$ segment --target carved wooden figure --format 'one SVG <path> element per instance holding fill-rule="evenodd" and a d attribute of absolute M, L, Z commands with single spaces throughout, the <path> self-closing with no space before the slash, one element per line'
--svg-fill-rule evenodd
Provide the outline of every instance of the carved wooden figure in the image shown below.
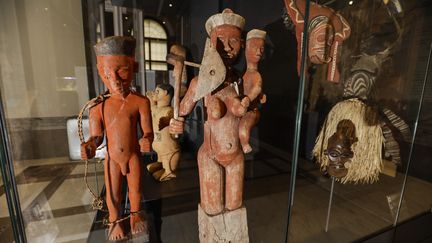
<path fill-rule="evenodd" d="M 147 168 L 156 180 L 163 181 L 169 180 L 176 177 L 175 172 L 180 156 L 180 149 L 177 140 L 173 138 L 169 132 L 169 122 L 172 117 L 173 119 L 173 109 L 170 104 L 173 96 L 174 90 L 172 86 L 168 84 L 159 84 L 153 94 L 149 94 L 153 98 L 149 98 L 154 101 L 156 105 L 152 106 L 152 116 L 154 136 L 154 140 L 152 145 L 154 150 L 158 156 L 158 161 L 148 165 Z"/>
<path fill-rule="evenodd" d="M 309 23 L 308 27 L 309 37 L 308 54 L 310 62 L 316 64 L 324 64 L 328 63 L 327 76 L 327 80 L 329 81 L 338 83 L 340 79 L 340 74 L 336 64 L 340 61 L 338 57 L 340 51 L 340 47 L 344 40 L 349 37 L 351 30 L 347 21 L 339 14 L 330 8 L 311 2 L 310 1 Z M 289 16 L 294 25 L 297 42 L 297 68 L 300 76 L 301 54 L 304 26 L 305 4 L 305 0 L 284 0 L 286 9 Z"/>
<path fill-rule="evenodd" d="M 248 32 L 246 40 L 246 56 L 247 68 L 245 73 L 243 76 L 243 94 L 248 97 L 251 103 L 247 113 L 241 119 L 239 132 L 240 140 L 244 153 L 248 153 L 252 151 L 252 147 L 249 143 L 251 129 L 258 122 L 260 115 L 258 108 L 258 103 L 265 103 L 267 97 L 262 92 L 262 79 L 260 74 L 258 71 L 258 63 L 263 55 L 266 32 L 258 29 L 254 29 Z"/>
<path fill-rule="evenodd" d="M 108 234 L 109 240 L 116 240 L 125 238 L 126 234 L 122 225 L 118 221 L 122 216 L 120 206 L 122 199 L 122 184 L 123 176 L 126 176 L 129 192 L 130 208 L 131 212 L 130 221 L 131 234 L 134 236 L 143 233 L 148 234 L 147 224 L 141 211 L 141 171 L 140 152 L 150 152 L 153 136 L 149 99 L 130 90 L 133 75 L 137 68 L 134 56 L 135 50 L 135 39 L 128 37 L 115 36 L 104 39 L 94 46 L 97 57 L 97 67 L 99 75 L 109 91 L 110 97 L 92 108 L 90 112 L 90 139 L 81 145 L 81 158 L 86 159 L 94 157 L 96 148 L 100 145 L 105 135 L 107 142 L 107 152 L 104 164 L 105 172 L 106 200 L 109 213 L 109 227 Z M 143 136 L 138 140 L 137 133 L 137 124 L 141 127 Z"/>
<path fill-rule="evenodd" d="M 232 66 L 240 51 L 242 42 L 241 37 L 241 32 L 245 22 L 243 17 L 234 13 L 229 9 L 225 9 L 222 13 L 211 16 L 206 23 L 206 28 L 210 38 L 210 44 L 205 48 L 212 48 L 217 51 L 219 59 L 221 57 L 226 70 L 226 74 L 221 83 L 213 90 L 209 89 L 204 95 L 204 104 L 206 108 L 206 120 L 204 126 L 204 141 L 198 152 L 198 162 L 200 183 L 201 207 L 207 215 L 216 215 L 228 210 L 234 210 L 240 208 L 242 204 L 244 169 L 244 155 L 241 149 L 239 138 L 239 120 L 246 112 L 249 105 L 249 98 L 240 99 L 235 87 L 239 77 Z M 183 117 L 191 112 L 196 103 L 197 92 L 202 92 L 202 89 L 197 90 L 199 77 L 194 77 L 180 105 L 179 118 L 170 120 L 170 133 L 179 134 L 183 132 L 184 122 Z M 211 62 L 206 64 L 204 56 L 200 69 L 200 75 L 202 74 L 201 70 L 209 70 L 211 76 L 221 70 L 212 70 Z"/>

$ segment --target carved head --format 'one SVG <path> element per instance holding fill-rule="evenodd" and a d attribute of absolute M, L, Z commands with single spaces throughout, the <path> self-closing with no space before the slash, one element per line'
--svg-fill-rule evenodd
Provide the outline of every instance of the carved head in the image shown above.
<path fill-rule="evenodd" d="M 128 93 L 129 92 L 134 72 L 136 72 L 138 66 L 135 60 L 135 39 L 131 37 L 117 36 L 113 36 L 104 39 L 94 46 L 97 58 L 97 66 L 98 72 L 102 80 L 109 90 L 112 95 Z"/>
<path fill-rule="evenodd" d="M 330 50 L 334 40 L 334 27 L 330 24 L 329 19 L 325 16 L 317 16 L 311 20 L 311 22 L 309 26 L 310 36 L 309 48 L 308 52 L 309 56 L 311 62 L 315 64 L 322 64 L 329 63 L 332 59 L 330 56 Z"/>
<path fill-rule="evenodd" d="M 166 99 L 170 102 L 174 94 L 174 88 L 169 84 L 162 83 L 164 84 L 158 84 L 154 92 L 156 102 L 160 101 L 161 100 Z"/>
<path fill-rule="evenodd" d="M 254 30 L 249 31 L 246 38 L 246 61 L 249 62 L 254 63 L 258 63 L 262 57 L 262 56 L 264 52 L 264 46 L 265 42 L 266 32 L 261 30 L 256 29 L 252 29 Z"/>
<path fill-rule="evenodd" d="M 342 178 L 346 176 L 348 172 L 350 165 L 350 161 L 354 154 L 351 148 L 353 143 L 357 142 L 357 138 L 355 134 L 355 127 L 353 123 L 349 119 L 344 119 L 339 122 L 337 126 L 337 131 L 328 139 L 328 143 L 327 148 L 323 153 L 328 156 L 329 164 L 327 170 L 330 175 L 337 178 Z"/>
<path fill-rule="evenodd" d="M 212 46 L 216 46 L 217 51 L 224 61 L 226 63 L 230 64 L 235 61 L 239 53 L 242 46 L 241 32 L 244 26 L 245 22 L 244 18 L 240 15 L 236 14 L 230 9 L 225 9 L 222 13 L 216 14 L 210 17 L 205 24 L 208 35 L 209 34 Z"/>

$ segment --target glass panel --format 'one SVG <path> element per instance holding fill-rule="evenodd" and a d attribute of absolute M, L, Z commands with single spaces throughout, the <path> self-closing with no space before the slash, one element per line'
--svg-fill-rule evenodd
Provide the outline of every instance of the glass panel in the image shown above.
<path fill-rule="evenodd" d="M 405 189 L 398 221 L 400 223 L 404 222 L 416 215 L 430 213 L 432 206 L 432 169 L 430 161 L 430 145 L 432 130 L 432 116 L 431 112 L 432 104 L 431 68 L 431 56 L 432 40 L 431 36 L 432 16 L 429 14 L 432 10 L 432 6 L 419 6 L 415 5 L 412 9 L 412 14 L 416 21 L 416 27 L 410 30 L 411 34 L 417 38 L 412 36 L 413 46 L 410 50 L 411 54 L 410 58 L 416 65 L 411 68 L 411 73 L 413 74 L 410 78 L 411 84 L 407 88 L 407 92 L 410 94 L 411 102 L 407 104 L 409 108 L 411 118 L 413 123 L 417 123 L 417 129 L 412 151 L 411 163 L 408 169 L 408 174 Z M 422 98 L 423 100 L 420 114 L 416 115 Z M 408 150 L 404 153 L 409 154 Z M 424 87 L 424 94 L 422 92 Z"/>
<path fill-rule="evenodd" d="M 155 20 L 149 19 L 144 19 L 144 36 L 148 38 L 154 38 L 163 39 L 167 39 L 167 36 L 165 31 L 162 25 L 161 25 L 157 22 Z"/>
<path fill-rule="evenodd" d="M 122 16 L 123 32 L 123 36 L 133 36 L 133 27 L 134 29 L 133 22 L 133 15 L 131 12 L 127 11 L 124 12 Z"/>
<path fill-rule="evenodd" d="M 151 40 L 150 45 L 151 43 L 151 48 L 150 46 L 151 52 L 151 60 L 154 61 L 164 61 L 166 60 L 167 50 L 167 43 L 168 42 L 164 41 Z"/>
<path fill-rule="evenodd" d="M 151 66 L 152 68 L 152 70 L 167 70 L 167 65 L 166 63 L 152 62 Z"/>
<path fill-rule="evenodd" d="M 103 222 L 108 210 L 94 211 L 89 187 L 95 195 L 105 198 L 103 148 L 97 151 L 97 158 L 86 164 L 80 160 L 80 142 L 76 117 L 87 102 L 107 90 L 98 76 L 93 46 L 104 36 L 112 36 L 121 19 L 124 34 L 137 37 L 136 61 L 141 64 L 134 80 L 137 90 L 152 99 L 151 115 L 154 138 L 151 152 L 139 155 L 143 196 L 140 202 L 150 228 L 150 242 L 199 242 L 199 236 L 208 236 L 204 226 L 222 231 L 237 228 L 251 242 L 328 242 L 348 242 L 362 240 L 375 233 L 430 210 L 432 190 L 429 160 L 431 85 L 427 86 L 423 111 L 418 115 L 423 80 L 431 37 L 431 9 L 428 4 L 405 0 L 379 1 L 312 1 L 309 14 L 296 9 L 292 18 L 289 7 L 302 8 L 305 0 L 296 0 L 295 4 L 275 4 L 268 1 L 185 1 L 178 3 L 143 1 L 102 1 L 6 0 L 0 2 L 0 84 L 15 168 L 15 173 L 28 242 L 105 242 L 107 227 Z M 246 23 L 242 31 L 232 27 L 218 32 L 217 54 L 205 47 L 207 19 L 226 7 L 245 17 Z M 227 59 L 211 75 L 227 72 L 222 79 L 201 79 L 205 82 L 221 82 L 192 85 L 200 70 L 190 62 L 180 77 L 173 77 L 174 66 L 165 62 L 169 43 L 182 43 L 183 48 L 177 47 L 176 54 L 184 56 L 186 60 L 210 69 L 217 58 Z M 181 116 L 185 119 L 183 133 L 176 138 L 170 135 L 168 124 L 174 113 L 171 88 L 176 78 L 180 81 Z M 0 241 L 12 242 L 3 188 L 0 180 Z M 124 216 L 130 215 L 131 208 L 125 179 L 119 208 Z M 81 121 L 85 140 L 89 138 L 89 119 L 86 111 Z M 345 165 L 352 173 L 335 182 L 328 174 L 337 175 Z M 305 57 L 305 74 L 299 78 L 302 56 L 299 52 L 303 48 L 309 52 Z M 413 128 L 419 124 L 413 155 L 409 158 Z M 303 18 L 310 15 L 306 32 L 302 32 Z M 235 24 L 240 25 L 242 18 L 230 15 Z M 113 18 L 119 6 L 122 17 Z M 406 177 L 405 197 L 400 197 Z M 219 24 L 220 16 L 207 23 Z M 262 32 L 251 30 L 257 28 L 266 31 L 265 40 Z M 153 91 L 159 88 L 156 96 L 144 92 Z M 334 163 L 329 170 L 326 158 Z M 348 38 L 346 24 L 352 29 Z M 282 8 L 288 12 L 279 18 Z M 145 20 L 141 14 L 155 18 Z M 194 97 L 201 91 L 204 98 Z M 128 137 L 141 138 L 139 133 Z M 327 207 L 332 197 L 330 213 Z M 289 200 L 294 195 L 293 207 Z"/>
<path fill-rule="evenodd" d="M 81 108 L 89 99 L 89 92 L 85 50 L 82 8 L 81 1 L 68 0 L 60 2 L 52 0 L 20 1 L 7 1 L 0 2 L 0 21 L 5 24 L 0 31 L 0 54 L 2 100 L 5 110 L 15 169 L 15 175 L 28 242 L 52 242 L 85 241 L 92 225 L 95 212 L 90 207 L 92 199 L 83 181 L 84 162 L 73 158 L 74 151 L 80 147 L 73 147 L 73 141 L 78 139 L 77 133 L 67 134 L 70 129 L 76 128 L 76 118 Z M 101 164 L 92 164 L 89 169 L 88 181 L 91 187 L 98 193 L 103 185 L 103 168 Z M 7 211 L 2 205 L 2 219 Z M 99 180 L 97 184 L 96 176 Z"/>
<path fill-rule="evenodd" d="M 144 46 L 145 48 L 145 60 L 150 60 L 150 44 L 149 40 L 145 40 Z"/>
<path fill-rule="evenodd" d="M 282 5 L 267 1 L 225 1 L 218 6 L 217 2 L 209 1 L 205 3 L 192 2 L 189 6 L 190 14 L 182 19 L 174 19 L 175 23 L 167 21 L 167 30 L 171 25 L 176 31 L 175 41 L 169 39 L 169 43 L 182 43 L 186 50 L 186 60 L 204 64 L 205 40 L 208 37 L 205 24 L 209 17 L 218 13 L 218 9 L 230 8 L 245 18 L 246 24 L 241 37 L 245 39 L 248 32 L 255 28 L 267 31 L 266 39 L 264 45 L 265 50 L 257 67 L 251 66 L 249 72 L 255 74 L 256 67 L 262 79 L 263 92 L 266 96 L 266 103 L 261 105 L 258 97 L 253 99 L 260 114 L 259 122 L 251 127 L 250 139 L 244 139 L 242 145 L 217 139 L 229 134 L 230 141 L 236 141 L 240 134 L 238 120 L 231 120 L 233 111 L 226 108 L 230 100 L 243 98 L 244 93 L 240 93 L 240 97 L 235 94 L 235 84 L 229 85 L 233 81 L 239 86 L 239 92 L 243 92 L 243 83 L 237 83 L 246 70 L 245 46 L 239 47 L 237 60 L 230 60 L 225 63 L 228 77 L 225 83 L 211 93 L 214 99 L 223 93 L 219 93 L 225 87 L 229 97 L 221 103 L 221 110 L 228 113 L 212 120 L 212 108 L 217 113 L 219 108 L 216 103 L 212 105 L 205 103 L 213 100 L 208 97 L 193 104 L 193 108 L 185 116 L 185 130 L 179 141 L 183 151 L 178 166 L 176 179 L 164 182 L 162 195 L 164 215 L 162 229 L 162 240 L 168 242 L 199 242 L 198 233 L 202 226 L 197 226 L 198 203 L 203 201 L 199 193 L 207 190 L 216 193 L 219 188 L 230 188 L 229 179 L 241 183 L 244 179 L 244 184 L 233 195 L 223 190 L 224 197 L 233 198 L 238 195 L 247 214 L 229 228 L 248 226 L 249 242 L 285 242 L 289 183 L 294 118 L 293 112 L 296 101 L 297 83 L 295 57 L 295 42 L 285 28 L 280 17 Z M 253 150 L 246 154 L 244 160 L 239 165 L 240 174 L 231 174 L 221 165 L 223 160 L 211 159 L 212 154 L 231 146 L 239 150 L 239 156 L 243 153 L 242 149 L 247 147 L 248 142 Z M 207 165 L 214 165 L 215 170 L 221 170 L 222 178 L 211 182 L 210 176 L 206 186 L 202 175 L 213 168 L 202 168 Z M 186 87 L 198 73 L 199 68 L 187 67 L 187 76 Z M 168 205 L 176 202 L 175 199 L 182 201 L 185 205 L 172 206 L 178 210 L 168 211 Z M 229 213 L 228 203 L 222 203 L 222 207 Z M 221 31 L 220 36 L 228 35 L 228 31 Z M 188 93 L 198 90 L 193 88 L 189 87 Z M 205 146 L 212 148 L 203 153 Z M 215 196 L 219 200 L 224 202 L 223 197 Z M 205 157 L 196 158 L 199 153 Z M 168 64 L 169 69 L 173 69 L 172 65 Z M 219 127 L 212 122 L 219 122 Z M 177 195 L 174 200 L 170 195 Z M 234 164 L 238 162 L 228 159 Z M 183 222 L 182 226 L 175 222 Z M 246 132 L 244 126 L 241 132 Z M 239 212 L 236 206 L 234 212 Z M 211 218 L 203 213 L 204 217 Z"/>
<path fill-rule="evenodd" d="M 14 240 L 14 236 L 12 227 L 11 223 L 11 219 L 9 213 L 6 199 L 4 183 L 3 182 L 2 172 L 0 170 L 0 238 L 5 242 L 13 242 Z"/>
<path fill-rule="evenodd" d="M 426 57 L 418 51 L 427 49 L 430 42 L 429 28 L 418 19 L 428 19 L 426 12 L 431 12 L 418 3 L 404 1 L 403 6 L 397 1 L 367 1 L 331 2 L 325 5 L 341 15 L 343 19 L 336 15 L 340 20 L 330 20 L 330 27 L 326 26 L 325 11 L 311 0 L 310 20 L 308 30 L 305 80 L 306 84 L 302 125 L 296 184 L 288 238 L 288 242 L 349 242 L 367 238 L 371 234 L 377 233 L 392 226 L 397 218 L 401 194 L 408 165 L 411 133 L 414 127 L 420 100 L 419 90 L 424 80 L 419 76 L 424 75 Z M 406 203 L 403 219 L 416 216 L 422 211 L 430 210 L 430 193 L 432 183 L 413 174 L 408 177 L 412 188 L 422 188 L 419 190 L 410 190 L 410 204 Z M 348 38 L 339 25 L 349 24 L 351 32 Z M 304 6 L 304 1 L 296 1 L 300 6 Z M 338 70 L 341 78 L 333 76 Z M 330 57 L 328 64 L 324 64 L 326 57 Z M 335 41 L 340 49 L 335 51 Z M 335 30 L 334 40 L 331 34 Z M 336 59 L 336 66 L 331 65 Z M 321 30 L 329 28 L 326 33 Z M 322 61 L 318 60 L 322 53 Z"/>

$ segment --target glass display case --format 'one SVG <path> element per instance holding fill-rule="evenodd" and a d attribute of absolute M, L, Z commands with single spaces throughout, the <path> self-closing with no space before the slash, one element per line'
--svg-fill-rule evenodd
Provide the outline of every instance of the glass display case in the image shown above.
<path fill-rule="evenodd" d="M 39 0 L 32 1 L 6 0 L 0 2 L 0 57 L 1 131 L 0 242 L 105 242 L 115 231 L 109 225 L 121 225 L 125 238 L 147 241 L 130 232 L 129 219 L 141 213 L 148 225 L 148 242 L 394 242 L 429 242 L 432 236 L 427 230 L 432 224 L 432 162 L 429 153 L 432 130 L 430 107 L 432 103 L 431 72 L 432 34 L 432 3 L 427 1 L 390 0 L 344 1 L 339 0 L 219 1 L 175 0 L 170 1 L 98 0 L 67 1 Z M 131 85 L 126 87 L 127 93 L 149 101 L 151 112 L 146 121 L 153 120 L 153 145 L 151 151 L 143 150 L 138 140 L 148 132 L 138 128 L 138 135 L 127 136 L 141 148 L 139 159 L 140 211 L 135 211 L 128 169 L 120 177 L 117 223 L 110 216 L 105 199 L 114 193 L 105 183 L 111 163 L 108 157 L 114 136 L 97 142 L 94 159 L 82 160 L 81 143 L 95 137 L 94 107 L 109 101 L 116 94 L 99 67 L 103 55 L 95 52 L 94 46 L 112 36 L 127 36 L 135 38 L 134 61 Z M 110 125 L 110 118 L 102 115 L 102 134 L 123 131 L 124 126 Z M 170 136 L 182 119 L 183 133 Z"/>

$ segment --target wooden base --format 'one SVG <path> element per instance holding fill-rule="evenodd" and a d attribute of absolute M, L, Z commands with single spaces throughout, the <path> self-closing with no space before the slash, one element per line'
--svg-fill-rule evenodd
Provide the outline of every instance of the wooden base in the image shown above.
<path fill-rule="evenodd" d="M 382 164 L 381 173 L 392 177 L 396 177 L 397 171 L 397 166 L 393 163 L 387 160 L 383 159 L 382 162 Z"/>
<path fill-rule="evenodd" d="M 247 215 L 246 208 L 242 207 L 233 211 L 225 212 L 221 214 L 213 216 L 207 215 L 202 209 L 200 205 L 198 205 L 198 216 L 199 234 L 199 238 L 201 243 L 217 243 L 221 242 L 240 243 L 249 243 L 247 220 Z"/>

